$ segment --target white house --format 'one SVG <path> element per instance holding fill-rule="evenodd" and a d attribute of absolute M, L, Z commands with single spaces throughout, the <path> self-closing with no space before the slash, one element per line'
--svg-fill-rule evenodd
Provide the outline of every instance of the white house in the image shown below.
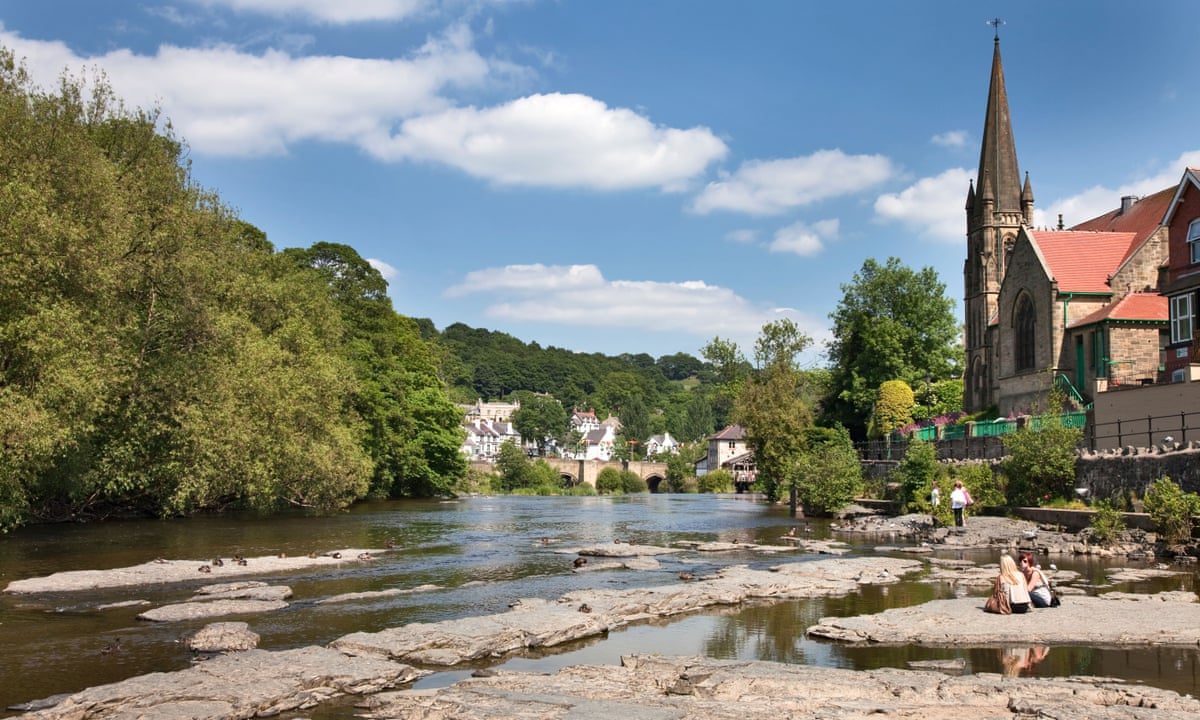
<path fill-rule="evenodd" d="M 646 442 L 645 447 L 647 458 L 662 453 L 673 454 L 677 452 L 678 442 L 667 432 L 660 435 L 654 435 Z"/>
<path fill-rule="evenodd" d="M 582 434 L 585 434 L 600 427 L 600 422 L 593 409 L 585 411 L 574 408 L 569 421 L 572 429 Z"/>
<path fill-rule="evenodd" d="M 576 455 L 576 459 L 607 461 L 611 459 L 616 435 L 611 426 L 601 426 L 584 434 L 580 441 L 581 449 Z"/>
<path fill-rule="evenodd" d="M 500 445 L 510 440 L 520 445 L 521 441 L 520 435 L 513 427 L 511 423 L 476 419 L 465 424 L 466 438 L 460 449 L 470 460 L 493 460 L 498 454 Z"/>

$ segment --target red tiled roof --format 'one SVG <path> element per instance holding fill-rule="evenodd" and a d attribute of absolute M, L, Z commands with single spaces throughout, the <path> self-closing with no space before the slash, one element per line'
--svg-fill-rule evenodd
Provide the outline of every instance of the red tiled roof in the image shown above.
<path fill-rule="evenodd" d="M 1047 264 L 1051 277 L 1058 282 L 1058 292 L 1112 293 L 1112 288 L 1106 283 L 1124 259 L 1135 236 L 1133 232 L 1096 232 L 1029 230 Z"/>
<path fill-rule="evenodd" d="M 1125 213 L 1119 208 L 1074 226 L 1069 230 L 1076 231 L 1087 231 L 1133 233 L 1134 237 L 1127 248 L 1122 261 L 1134 252 L 1160 225 L 1178 187 L 1175 185 L 1139 199 Z"/>
<path fill-rule="evenodd" d="M 728 426 L 709 438 L 715 440 L 742 440 L 745 436 L 745 431 L 739 424 L 734 424 Z"/>
<path fill-rule="evenodd" d="M 1071 324 L 1070 328 L 1084 326 L 1107 320 L 1144 321 L 1166 321 L 1170 318 L 1167 297 L 1153 293 L 1131 293 L 1115 303 L 1111 303 Z"/>

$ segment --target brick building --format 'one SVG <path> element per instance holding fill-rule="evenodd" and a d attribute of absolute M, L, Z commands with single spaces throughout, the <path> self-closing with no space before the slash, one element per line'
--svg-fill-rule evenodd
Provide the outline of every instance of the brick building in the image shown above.
<path fill-rule="evenodd" d="M 966 204 L 968 250 L 963 272 L 966 309 L 964 407 L 969 413 L 994 406 L 1003 416 L 1047 409 L 1047 392 L 1057 376 L 1067 380 L 1086 398 L 1114 383 L 1150 383 L 1162 380 L 1163 349 L 1168 331 L 1167 299 L 1159 294 L 1168 253 L 1168 231 L 1162 223 L 1175 187 L 1142 198 L 1126 197 L 1115 210 L 1065 230 L 1032 228 L 1034 198 L 1029 174 L 1020 177 L 999 46 L 996 37 L 977 179 L 969 186 Z"/>

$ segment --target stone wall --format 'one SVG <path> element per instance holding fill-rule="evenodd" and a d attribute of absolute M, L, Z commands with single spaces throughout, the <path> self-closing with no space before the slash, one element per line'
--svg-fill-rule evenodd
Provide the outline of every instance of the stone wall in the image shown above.
<path fill-rule="evenodd" d="M 1109 498 L 1120 492 L 1132 491 L 1137 498 L 1141 498 L 1150 484 L 1160 477 L 1168 477 L 1186 492 L 1200 493 L 1200 442 L 1192 442 L 1185 446 L 1179 443 L 1152 448 L 1127 448 L 1123 450 L 1096 453 L 1084 452 L 1076 463 L 1077 487 L 1088 488 L 1091 498 Z"/>

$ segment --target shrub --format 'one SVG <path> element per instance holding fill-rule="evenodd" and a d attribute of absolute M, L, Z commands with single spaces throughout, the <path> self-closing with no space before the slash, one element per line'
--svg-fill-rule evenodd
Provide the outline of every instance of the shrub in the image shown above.
<path fill-rule="evenodd" d="M 1122 515 L 1109 501 L 1101 500 L 1095 504 L 1095 511 L 1090 523 L 1091 537 L 1101 544 L 1111 544 L 1126 528 Z"/>
<path fill-rule="evenodd" d="M 594 496 L 597 494 L 596 489 L 587 483 L 582 483 L 564 490 L 562 494 L 569 496 Z"/>
<path fill-rule="evenodd" d="M 1161 538 L 1168 544 L 1186 543 L 1191 540 L 1193 525 L 1193 516 L 1200 512 L 1200 497 L 1193 493 L 1184 493 L 1181 488 L 1165 476 L 1154 481 L 1145 494 L 1144 503 L 1145 509 L 1154 522 Z"/>
<path fill-rule="evenodd" d="M 892 480 L 898 484 L 898 503 L 901 513 L 910 512 L 918 508 L 917 498 L 923 495 L 926 499 L 933 481 L 939 478 L 941 471 L 936 455 L 936 449 L 932 444 L 917 440 L 909 444 L 907 451 L 892 473 Z"/>
<path fill-rule="evenodd" d="M 913 423 L 912 411 L 914 404 L 914 393 L 904 380 L 890 380 L 882 383 L 878 390 L 874 413 L 869 420 L 867 432 L 869 437 L 882 437 L 901 427 Z"/>
<path fill-rule="evenodd" d="M 621 490 L 626 494 L 648 493 L 649 490 L 646 481 L 635 472 L 626 470 L 621 472 Z"/>
<path fill-rule="evenodd" d="M 1006 494 L 1005 490 L 999 483 L 996 475 L 989 463 L 972 463 L 963 465 L 955 466 L 950 478 L 951 482 L 955 480 L 961 480 L 970 493 L 975 503 L 974 507 L 976 511 L 982 506 L 997 506 L 1005 504 Z"/>
<path fill-rule="evenodd" d="M 622 472 L 612 467 L 605 467 L 598 473 L 596 481 L 596 489 L 599 494 L 615 494 L 621 492 L 622 488 Z"/>
<path fill-rule="evenodd" d="M 834 429 L 812 429 L 807 435 L 807 446 L 793 472 L 799 498 L 808 508 L 818 513 L 830 513 L 841 509 L 851 502 L 863 489 L 861 462 L 847 430 L 840 426 Z"/>
<path fill-rule="evenodd" d="M 1005 449 L 1009 454 L 1002 467 L 1007 480 L 1007 502 L 1012 505 L 1036 506 L 1048 497 L 1071 498 L 1075 482 L 1076 448 L 1082 436 L 1081 429 L 1064 426 L 1061 421 L 1061 409 L 1064 404 L 1061 393 L 1051 392 L 1051 413 L 1041 416 L 1042 428 L 1036 431 L 1026 425 L 1015 432 L 1004 436 L 1002 440 Z"/>
<path fill-rule="evenodd" d="M 698 478 L 697 483 L 698 492 L 705 493 L 727 493 L 733 491 L 733 477 L 727 470 L 721 469 L 710 472 Z"/>

